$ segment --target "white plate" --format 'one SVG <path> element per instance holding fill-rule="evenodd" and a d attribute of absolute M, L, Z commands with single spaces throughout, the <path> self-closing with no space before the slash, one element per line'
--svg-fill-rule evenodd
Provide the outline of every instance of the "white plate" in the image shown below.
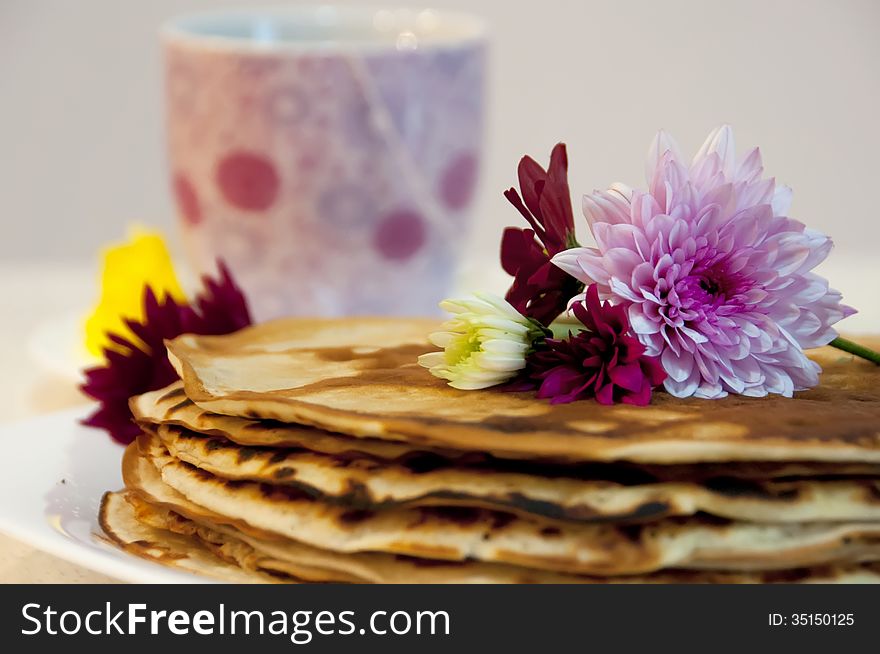
<path fill-rule="evenodd" d="M 97 516 L 101 495 L 108 490 L 116 490 L 122 487 L 120 466 L 123 447 L 111 441 L 104 432 L 80 426 L 79 421 L 89 412 L 90 407 L 66 411 L 0 427 L 0 447 L 6 463 L 4 475 L 0 475 L 0 531 L 61 558 L 120 580 L 138 583 L 175 583 L 210 582 L 205 578 L 175 570 L 126 554 L 101 539 Z"/>
<path fill-rule="evenodd" d="M 38 325 L 29 335 L 27 343 L 29 354 L 43 369 L 60 377 L 79 382 L 82 377 L 81 370 L 97 364 L 100 360 L 87 351 L 83 343 L 83 318 L 81 312 L 72 312 L 67 314 L 59 315 Z"/>

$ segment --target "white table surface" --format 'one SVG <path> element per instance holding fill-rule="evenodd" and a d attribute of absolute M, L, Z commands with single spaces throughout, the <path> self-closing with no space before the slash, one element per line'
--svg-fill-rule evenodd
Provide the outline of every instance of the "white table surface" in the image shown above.
<path fill-rule="evenodd" d="M 0 423 L 76 406 L 87 402 L 71 380 L 48 372 L 30 355 L 26 344 L 30 334 L 47 321 L 78 311 L 86 311 L 96 297 L 96 279 L 93 264 L 48 264 L 0 262 L 0 301 L 3 307 L 0 311 L 0 368 L 4 374 L 0 375 Z M 844 330 L 847 334 L 880 333 L 880 257 L 844 256 L 837 251 L 821 270 L 844 295 L 847 302 L 861 311 L 846 322 Z M 68 563 L 0 534 L 0 582 L 13 583 L 96 583 L 113 581 L 107 577 Z M 482 272 L 475 270 L 463 276 L 462 288 L 470 288 L 469 280 L 476 280 L 474 287 L 502 292 L 505 278 L 491 267 Z M 27 474 L 25 470 L 17 473 L 13 467 L 12 474 Z"/>

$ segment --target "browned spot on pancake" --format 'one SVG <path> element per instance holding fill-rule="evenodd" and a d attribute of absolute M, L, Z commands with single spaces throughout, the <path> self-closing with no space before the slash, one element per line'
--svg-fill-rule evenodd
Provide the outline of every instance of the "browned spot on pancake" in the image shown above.
<path fill-rule="evenodd" d="M 797 500 L 801 493 L 795 485 L 776 485 L 726 477 L 719 477 L 705 480 L 706 487 L 717 493 L 730 497 L 756 498 L 763 500 L 775 500 L 792 501 Z"/>
<path fill-rule="evenodd" d="M 510 492 L 501 502 L 507 503 L 521 511 L 545 516 L 560 519 L 568 517 L 572 517 L 572 511 L 577 512 L 577 508 L 567 508 L 559 504 L 553 502 L 531 498 L 518 492 Z M 584 508 L 580 506 L 582 517 L 595 517 L 595 512 Z"/>
<path fill-rule="evenodd" d="M 157 402 L 162 402 L 170 400 L 177 398 L 185 398 L 185 391 L 182 386 L 178 386 L 163 394 L 158 398 Z"/>
<path fill-rule="evenodd" d="M 831 574 L 831 569 L 825 566 L 821 568 L 796 568 L 787 570 L 769 571 L 762 573 L 763 580 L 768 583 L 793 583 L 808 579 L 816 574 L 822 575 Z"/>
<path fill-rule="evenodd" d="M 172 413 L 186 407 L 190 404 L 190 400 L 184 400 L 169 408 L 167 411 L 168 414 Z"/>
<path fill-rule="evenodd" d="M 469 564 L 466 561 L 442 559 L 434 559 L 410 556 L 403 554 L 395 554 L 394 558 L 400 561 L 406 562 L 422 568 L 451 567 L 460 567 Z"/>
<path fill-rule="evenodd" d="M 290 501 L 307 501 L 311 502 L 315 500 L 315 496 L 303 487 L 288 485 L 277 486 L 265 483 L 259 483 L 259 489 L 261 494 L 268 498 L 272 499 Z M 250 482 L 231 482 L 234 483 L 245 484 Z"/>
<path fill-rule="evenodd" d="M 880 502 L 880 481 L 870 481 L 865 484 L 865 495 L 869 502 Z"/>
<path fill-rule="evenodd" d="M 300 452 L 305 451 L 298 448 L 292 448 L 287 450 L 281 449 L 278 450 L 273 453 L 270 458 L 270 463 L 279 463 L 287 459 L 289 454 L 295 452 Z"/>
<path fill-rule="evenodd" d="M 267 419 L 262 419 L 264 420 L 246 421 L 238 428 L 247 431 L 262 431 L 285 427 L 284 423 L 281 423 Z"/>
<path fill-rule="evenodd" d="M 337 498 L 340 502 L 347 503 L 362 508 L 366 508 L 374 506 L 378 504 L 373 497 L 367 486 L 358 480 L 352 479 L 347 479 L 345 491 L 341 497 Z"/>
<path fill-rule="evenodd" d="M 547 537 L 555 537 L 560 536 L 562 532 L 558 527 L 552 526 L 541 528 L 540 533 L 541 535 Z"/>
<path fill-rule="evenodd" d="M 295 475 L 297 470 L 294 468 L 285 466 L 279 468 L 274 471 L 273 476 L 277 479 L 285 479 Z"/>
<path fill-rule="evenodd" d="M 502 512 L 493 512 L 491 526 L 491 530 L 501 530 L 515 520 L 516 520 L 516 516 L 510 513 Z"/>
<path fill-rule="evenodd" d="M 418 507 L 418 512 L 420 516 L 420 522 L 432 518 L 461 525 L 469 525 L 474 524 L 481 519 L 489 517 L 494 517 L 490 514 L 495 513 L 472 507 L 452 506 L 428 506 L 424 507 Z"/>
<path fill-rule="evenodd" d="M 425 451 L 419 451 L 406 454 L 399 458 L 396 462 L 415 474 L 422 474 L 434 471 L 450 465 L 449 459 L 434 453 Z"/>
<path fill-rule="evenodd" d="M 352 509 L 341 514 L 339 517 L 340 522 L 344 524 L 355 524 L 369 519 L 375 516 L 375 512 L 367 509 Z"/>
<path fill-rule="evenodd" d="M 237 450 L 238 454 L 237 456 L 239 463 L 241 463 L 249 460 L 260 455 L 262 452 L 259 448 L 253 447 L 243 447 L 239 446 Z"/>
<path fill-rule="evenodd" d="M 205 441 L 205 448 L 209 451 L 215 451 L 229 448 L 230 444 L 223 439 L 217 438 L 212 438 Z"/>
<path fill-rule="evenodd" d="M 615 526 L 615 532 L 622 536 L 628 541 L 634 544 L 639 544 L 643 541 L 644 525 L 635 524 L 637 525 L 619 525 Z"/>

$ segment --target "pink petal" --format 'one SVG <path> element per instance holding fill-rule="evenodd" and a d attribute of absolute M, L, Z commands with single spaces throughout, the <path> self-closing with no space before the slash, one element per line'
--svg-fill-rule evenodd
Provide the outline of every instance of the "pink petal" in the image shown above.
<path fill-rule="evenodd" d="M 641 388 L 644 382 L 644 378 L 641 367 L 636 363 L 613 366 L 609 371 L 609 375 L 614 384 L 629 391 L 635 392 Z"/>
<path fill-rule="evenodd" d="M 728 179 L 732 179 L 735 171 L 736 164 L 734 136 L 732 128 L 726 124 L 717 128 L 711 132 L 697 153 L 694 159 L 694 165 L 697 165 L 703 158 L 708 156 L 712 153 L 716 153 L 721 159 L 723 172 Z"/>
<path fill-rule="evenodd" d="M 669 377 L 676 382 L 684 382 L 690 377 L 694 370 L 695 366 L 694 358 L 692 353 L 684 351 L 677 354 L 670 349 L 666 349 L 661 356 L 661 360 L 663 368 Z"/>
<path fill-rule="evenodd" d="M 658 165 L 668 152 L 671 157 L 681 161 L 682 159 L 679 148 L 674 139 L 664 130 L 660 130 L 652 141 L 646 161 L 646 180 L 649 182 L 654 179 Z"/>
<path fill-rule="evenodd" d="M 606 285 L 609 275 L 605 268 L 602 255 L 595 248 L 573 248 L 559 253 L 551 259 L 552 263 L 573 277 L 587 284 L 596 282 Z"/>

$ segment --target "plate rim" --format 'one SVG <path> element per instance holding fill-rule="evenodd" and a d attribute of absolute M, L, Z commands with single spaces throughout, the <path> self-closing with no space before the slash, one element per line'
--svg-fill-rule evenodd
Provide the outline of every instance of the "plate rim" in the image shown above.
<path fill-rule="evenodd" d="M 6 497 L 0 505 L 0 532 L 14 540 L 62 560 L 122 582 L 153 584 L 196 583 L 221 583 L 214 579 L 183 570 L 176 570 L 125 552 L 109 542 L 103 541 L 101 535 L 90 528 L 91 547 L 53 527 L 43 514 L 36 519 L 25 522 L 18 520 L 12 511 L 5 510 Z M 83 405 L 75 408 L 34 416 L 0 425 L 0 444 L 15 437 L 16 432 L 23 430 L 32 430 L 51 425 L 60 433 L 55 435 L 57 447 L 62 449 L 66 443 L 73 442 L 82 435 L 74 432 L 80 427 L 78 423 L 92 409 L 91 405 Z M 37 493 L 45 493 L 54 489 L 39 482 L 35 488 Z M 64 434 L 62 429 L 58 429 L 58 425 L 68 425 L 70 431 Z M 57 456 L 69 456 L 66 452 Z"/>

